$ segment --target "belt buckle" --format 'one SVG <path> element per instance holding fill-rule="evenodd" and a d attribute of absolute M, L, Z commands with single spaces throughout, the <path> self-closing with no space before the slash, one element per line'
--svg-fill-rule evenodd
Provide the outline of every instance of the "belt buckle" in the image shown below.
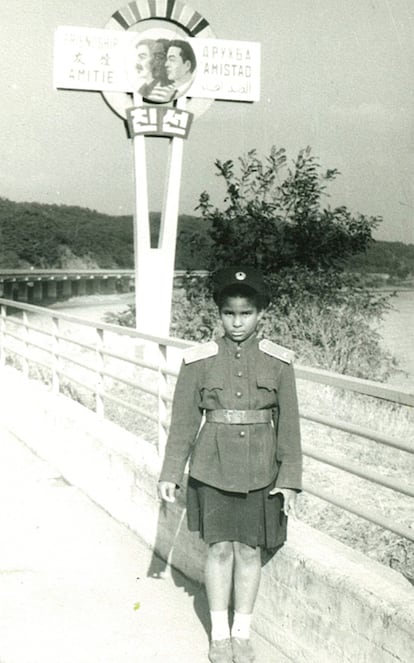
<path fill-rule="evenodd" d="M 224 414 L 225 420 L 226 418 L 226 423 L 231 424 L 237 423 L 237 419 L 238 415 L 237 411 L 233 410 L 225 410 Z"/>

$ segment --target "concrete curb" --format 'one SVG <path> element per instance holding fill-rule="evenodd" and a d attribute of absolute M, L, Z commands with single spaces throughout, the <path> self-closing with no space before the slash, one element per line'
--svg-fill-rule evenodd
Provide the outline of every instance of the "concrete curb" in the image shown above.
<path fill-rule="evenodd" d="M 409 663 L 414 657 L 414 607 L 412 586 L 400 574 L 377 563 L 299 522 L 290 524 L 288 542 L 265 567 L 255 615 L 254 628 L 258 634 L 297 663 L 397 663 Z M 160 573 L 170 564 L 194 580 L 203 581 L 204 547 L 197 536 L 186 531 L 183 496 L 166 509 L 157 499 L 156 486 L 161 462 L 154 447 L 110 422 L 100 420 L 82 406 L 62 396 L 54 396 L 40 383 L 27 380 L 16 370 L 5 367 L 0 376 L 3 425 L 41 456 L 53 464 L 68 481 L 81 489 L 115 518 L 129 527 L 152 548 L 156 549 L 166 562 L 153 569 L 154 574 Z"/>

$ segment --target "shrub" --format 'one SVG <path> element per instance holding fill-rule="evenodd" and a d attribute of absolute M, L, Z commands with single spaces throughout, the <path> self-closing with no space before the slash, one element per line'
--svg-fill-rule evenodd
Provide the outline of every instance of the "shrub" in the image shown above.
<path fill-rule="evenodd" d="M 210 268 L 214 269 L 228 264 L 230 251 L 232 262 L 260 266 L 265 273 L 271 273 L 282 268 L 300 265 L 313 269 L 324 268 L 341 268 L 347 259 L 354 254 L 366 251 L 372 242 L 372 231 L 381 221 L 380 217 L 371 217 L 361 214 L 353 214 L 344 206 L 332 207 L 323 205 L 329 183 L 335 180 L 339 173 L 337 169 L 323 170 L 309 147 L 300 151 L 292 166 L 288 166 L 285 150 L 272 147 L 269 154 L 263 160 L 258 157 L 256 150 L 252 150 L 238 160 L 238 173 L 232 160 L 215 162 L 217 173 L 224 180 L 226 191 L 223 210 L 213 206 L 206 191 L 200 195 L 199 206 L 204 220 L 211 225 L 210 236 L 212 241 L 210 259 Z"/>

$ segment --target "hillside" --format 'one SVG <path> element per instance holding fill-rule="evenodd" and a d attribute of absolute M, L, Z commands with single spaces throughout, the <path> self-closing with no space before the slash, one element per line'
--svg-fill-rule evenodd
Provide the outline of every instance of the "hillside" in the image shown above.
<path fill-rule="evenodd" d="M 74 206 L 50 205 L 35 203 L 17 203 L 0 197 L 0 268 L 24 268 L 32 266 L 36 268 L 75 268 L 79 267 L 102 268 L 133 268 L 133 225 L 131 216 L 112 216 L 100 213 L 94 210 Z M 207 263 L 206 234 L 200 236 L 199 243 L 190 238 L 189 233 L 198 228 L 202 222 L 194 217 L 181 216 L 179 221 L 176 263 L 176 268 L 181 269 L 204 267 Z M 150 213 L 151 233 L 154 246 L 158 235 L 160 213 Z"/>
<path fill-rule="evenodd" d="M 17 203 L 0 197 L 0 269 L 26 268 L 32 266 L 36 268 L 133 268 L 133 225 L 131 216 L 110 216 L 90 209 L 72 206 L 31 203 Z M 354 256 L 347 264 L 347 269 L 363 273 L 386 273 L 400 279 L 414 273 L 414 245 L 397 242 L 376 241 L 366 253 Z M 208 223 L 197 217 L 182 214 L 179 219 L 175 269 L 204 269 L 208 267 L 209 255 Z M 150 213 L 152 243 L 154 247 L 157 240 L 160 218 L 160 213 Z"/>

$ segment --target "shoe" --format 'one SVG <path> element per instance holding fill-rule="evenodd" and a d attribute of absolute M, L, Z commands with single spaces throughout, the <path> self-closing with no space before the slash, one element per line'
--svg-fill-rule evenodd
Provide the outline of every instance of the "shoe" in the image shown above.
<path fill-rule="evenodd" d="M 208 658 L 211 663 L 233 663 L 233 651 L 231 641 L 229 638 L 222 640 L 212 640 L 210 643 Z"/>
<path fill-rule="evenodd" d="M 249 639 L 247 639 L 232 637 L 231 640 L 233 655 L 233 663 L 252 663 L 256 660 L 254 652 L 251 644 Z"/>

